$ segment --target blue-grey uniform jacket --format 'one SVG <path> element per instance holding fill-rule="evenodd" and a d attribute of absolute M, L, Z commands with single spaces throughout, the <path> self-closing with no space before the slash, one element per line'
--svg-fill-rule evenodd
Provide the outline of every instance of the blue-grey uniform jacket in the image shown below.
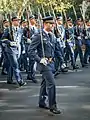
<path fill-rule="evenodd" d="M 60 54 L 57 42 L 56 43 L 56 38 L 53 33 L 52 35 L 51 33 L 51 37 L 49 37 L 49 36 L 44 30 L 42 31 L 43 39 L 44 53 L 46 58 L 52 58 L 52 62 L 48 63 L 47 67 L 46 67 L 42 65 L 43 66 L 42 69 L 45 70 L 53 70 L 54 72 L 54 58 L 55 54 L 58 55 L 59 58 Z M 41 38 L 40 34 L 36 34 L 32 37 L 32 41 L 31 44 L 29 48 L 28 54 L 39 63 L 40 63 L 41 58 L 45 57 L 43 55 L 42 49 L 42 45 Z M 37 49 L 37 53 L 35 52 Z"/>
<path fill-rule="evenodd" d="M 83 40 L 84 36 L 84 31 L 83 27 L 75 26 L 74 31 L 75 37 L 75 41 L 76 45 L 78 45 L 82 46 L 83 42 L 84 38 Z"/>
<path fill-rule="evenodd" d="M 16 36 L 15 32 L 14 34 L 14 38 L 16 39 L 12 40 L 11 40 L 9 28 L 6 28 L 4 31 L 3 36 L 2 34 L 1 42 L 6 44 L 5 51 L 9 53 L 12 53 L 19 54 L 20 50 L 19 52 L 19 47 L 20 45 L 21 49 L 24 49 L 22 38 L 22 30 L 20 29 L 18 29 L 17 34 L 19 36 Z M 15 45 L 11 46 L 10 43 L 12 42 L 14 42 L 12 41 L 17 42 L 18 45 L 17 45 L 13 46 Z"/>
<path fill-rule="evenodd" d="M 84 33 L 86 34 L 84 34 L 85 36 L 85 42 L 83 42 L 87 45 L 90 45 L 90 28 L 87 28 Z"/>

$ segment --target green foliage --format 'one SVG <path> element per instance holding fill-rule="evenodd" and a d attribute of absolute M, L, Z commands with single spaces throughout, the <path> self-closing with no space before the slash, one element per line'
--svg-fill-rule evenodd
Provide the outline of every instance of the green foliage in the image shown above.
<path fill-rule="evenodd" d="M 84 0 L 0 0 L 0 12 L 5 12 L 3 13 L 8 12 L 13 12 L 13 11 L 15 12 L 20 16 L 25 8 L 28 6 L 31 6 L 31 9 L 33 14 L 36 13 L 37 13 L 38 6 L 39 8 L 42 14 L 44 11 L 47 15 L 48 12 L 48 14 L 52 14 L 52 7 L 53 9 L 56 13 L 64 11 L 67 12 L 72 13 L 72 8 L 73 4 L 76 10 L 78 14 L 79 11 L 80 12 L 79 8 L 80 8 L 79 6 L 82 2 Z"/>

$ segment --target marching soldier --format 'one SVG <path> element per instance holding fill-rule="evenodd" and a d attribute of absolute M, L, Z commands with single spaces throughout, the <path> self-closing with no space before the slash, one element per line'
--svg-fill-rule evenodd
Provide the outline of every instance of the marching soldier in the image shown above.
<path fill-rule="evenodd" d="M 28 46 L 30 45 L 31 41 L 28 37 L 28 33 L 30 33 L 30 31 L 27 26 L 27 20 L 26 19 L 22 19 L 21 22 L 21 27 L 23 32 L 23 36 L 22 37 L 25 49 L 25 53 L 21 53 L 20 66 L 20 70 L 26 70 L 27 73 L 28 70 L 28 59 L 27 61 L 28 57 Z"/>
<path fill-rule="evenodd" d="M 57 34 L 56 37 L 57 37 L 57 43 L 59 47 L 60 56 L 57 56 L 56 54 L 55 59 L 56 62 L 55 62 L 55 66 L 57 71 L 58 70 L 59 66 L 62 72 L 68 72 L 68 70 L 66 69 L 65 61 L 64 61 L 64 48 L 65 48 L 65 41 L 64 41 L 64 37 L 65 37 L 65 30 L 62 22 L 62 17 L 60 16 L 57 17 L 57 21 L 56 21 L 57 26 L 56 26 L 57 28 L 56 29 L 57 29 L 56 31 L 57 31 L 57 32 L 55 32 Z M 58 33 L 57 33 L 58 32 Z"/>
<path fill-rule="evenodd" d="M 89 63 L 87 62 L 88 56 L 90 56 L 90 20 L 88 20 L 86 21 L 86 25 L 85 38 L 85 48 L 84 59 L 84 63 L 87 64 Z"/>
<path fill-rule="evenodd" d="M 67 25 L 68 25 L 66 29 L 66 42 L 65 55 L 65 60 L 67 64 L 68 55 L 69 56 L 70 54 L 71 60 L 71 64 L 73 68 L 73 69 L 77 69 L 78 68 L 75 64 L 74 51 L 75 44 L 74 31 L 74 27 L 72 21 L 73 20 L 69 17 L 67 20 Z"/>
<path fill-rule="evenodd" d="M 29 51 L 29 55 L 30 57 L 35 59 L 38 63 L 39 65 L 39 69 L 42 74 L 42 81 L 40 91 L 39 102 L 39 106 L 40 108 L 44 108 L 46 109 L 48 108 L 46 104 L 45 105 L 45 100 L 46 96 L 48 96 L 49 102 L 49 106 L 50 112 L 52 112 L 54 114 L 60 114 L 61 112 L 57 109 L 56 98 L 56 92 L 55 81 L 53 73 L 55 69 L 54 68 L 54 52 L 55 52 L 57 51 L 54 51 L 58 49 L 56 45 L 56 39 L 53 33 L 51 32 L 53 28 L 54 20 L 53 22 L 53 18 L 54 17 L 51 16 L 43 18 L 43 25 L 44 27 L 42 33 L 42 37 L 41 36 L 41 34 L 36 34 L 36 35 L 32 37 L 32 40 L 31 45 Z M 37 53 L 35 52 L 37 49 Z M 42 38 L 43 37 L 43 39 L 40 38 Z"/>
<path fill-rule="evenodd" d="M 20 28 L 19 27 L 19 22 L 17 17 L 13 17 L 12 20 L 12 24 L 13 36 L 13 40 L 10 33 L 10 29 L 6 29 L 2 37 L 2 43 L 5 43 L 6 45 L 5 50 L 7 54 L 9 61 L 8 60 L 9 64 L 9 67 L 7 81 L 8 84 L 15 84 L 12 79 L 13 75 L 14 72 L 14 74 L 18 84 L 20 85 L 18 86 L 22 86 L 25 85 L 25 84 L 21 76 L 21 75 L 20 71 L 18 67 L 19 67 L 18 64 L 18 59 L 20 55 L 20 53 L 21 47 L 20 49 L 21 40 L 22 32 Z"/>
<path fill-rule="evenodd" d="M 37 81 L 35 77 L 35 72 L 34 68 L 35 62 L 34 58 L 29 57 L 29 67 L 27 79 L 31 80 L 35 83 L 37 83 Z M 32 40 L 33 35 L 37 33 L 38 33 L 38 28 L 37 30 L 35 17 L 36 16 L 32 15 L 29 17 L 30 23 L 30 39 Z M 30 46 L 29 45 L 29 47 L 30 47 Z"/>
<path fill-rule="evenodd" d="M 1 74 L 3 75 L 7 75 L 7 73 L 9 66 L 8 67 L 9 63 L 8 65 L 8 59 L 7 55 L 5 51 L 5 45 L 6 47 L 5 43 L 1 43 L 2 51 L 0 63 L 1 65 L 3 61 L 2 71 Z M 9 23 L 8 19 L 4 19 L 3 22 L 3 30 L 4 28 L 3 32 L 4 31 L 9 27 Z M 2 34 L 3 36 L 3 33 Z M 1 38 L 2 38 L 2 37 L 1 36 Z"/>
<path fill-rule="evenodd" d="M 38 30 L 36 26 L 37 22 L 34 15 L 32 15 L 29 17 L 30 23 L 30 36 L 31 38 L 34 34 L 38 33 Z"/>
<path fill-rule="evenodd" d="M 78 18 L 77 21 L 77 25 L 75 27 L 75 48 L 74 52 L 75 56 L 75 62 L 79 53 L 80 60 L 82 67 L 86 66 L 84 64 L 84 59 L 82 49 L 83 41 L 84 31 L 83 26 L 83 22 L 81 18 Z"/>

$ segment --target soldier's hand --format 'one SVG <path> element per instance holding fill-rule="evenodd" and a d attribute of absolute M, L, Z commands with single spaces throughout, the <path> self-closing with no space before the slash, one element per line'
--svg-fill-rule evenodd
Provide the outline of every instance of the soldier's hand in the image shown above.
<path fill-rule="evenodd" d="M 87 35 L 86 37 L 85 35 L 85 39 L 88 39 Z"/>
<path fill-rule="evenodd" d="M 11 43 L 10 41 L 10 46 L 17 46 L 17 43 L 13 41 Z"/>
<path fill-rule="evenodd" d="M 27 39 L 27 43 L 31 43 L 31 39 Z"/>
<path fill-rule="evenodd" d="M 66 68 L 66 64 L 64 62 L 61 66 L 62 69 Z"/>
<path fill-rule="evenodd" d="M 48 59 L 46 58 L 42 58 L 40 62 L 42 64 L 46 66 L 48 63 Z"/>
<path fill-rule="evenodd" d="M 23 49 L 22 54 L 25 54 L 25 50 L 24 51 Z"/>
<path fill-rule="evenodd" d="M 81 36 L 78 36 L 78 39 L 81 40 Z"/>

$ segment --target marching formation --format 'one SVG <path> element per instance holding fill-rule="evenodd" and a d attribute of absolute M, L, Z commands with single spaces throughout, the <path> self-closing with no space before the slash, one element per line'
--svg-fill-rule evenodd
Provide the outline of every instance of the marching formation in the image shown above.
<path fill-rule="evenodd" d="M 61 111 L 57 109 L 56 97 L 55 76 L 59 74 L 60 72 L 67 73 L 69 69 L 76 70 L 80 68 L 81 67 L 87 67 L 87 66 L 90 61 L 90 20 L 85 20 L 85 22 L 82 18 L 78 18 L 76 19 L 78 20 L 74 21 L 69 17 L 66 18 L 65 25 L 63 22 L 63 17 L 61 16 L 57 16 L 55 17 L 51 16 L 47 16 L 43 18 L 42 19 L 39 13 L 37 20 L 34 15 L 30 15 L 27 19 L 23 18 L 19 20 L 17 16 L 12 17 L 8 14 L 8 19 L 4 19 L 3 22 L 3 33 L 1 30 L 0 37 L 0 43 L 1 51 L 0 66 L 2 66 L 2 70 L 0 74 L 7 75 L 7 84 L 19 84 L 17 85 L 22 86 L 26 85 L 25 79 L 24 81 L 21 74 L 21 71 L 26 71 L 27 76 L 27 80 L 31 80 L 35 83 L 37 83 L 38 82 L 35 76 L 36 70 L 39 70 L 42 75 L 42 79 L 40 91 L 39 102 L 39 107 L 41 108 L 50 109 L 50 113 L 51 112 L 55 114 L 59 114 L 62 112 Z M 77 59 L 78 55 L 79 55 L 81 66 L 77 66 Z M 46 96 L 48 96 L 49 103 L 48 107 L 45 103 Z M 17 82 L 13 82 L 13 73 L 15 77 L 15 78 Z"/>

